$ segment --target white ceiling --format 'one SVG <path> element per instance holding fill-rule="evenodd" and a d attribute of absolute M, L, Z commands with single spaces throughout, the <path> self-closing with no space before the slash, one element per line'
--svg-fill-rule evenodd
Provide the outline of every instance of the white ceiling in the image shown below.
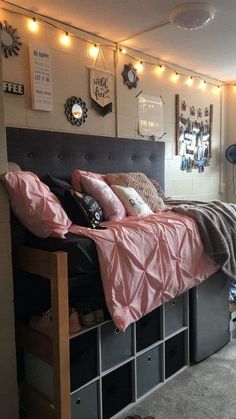
<path fill-rule="evenodd" d="M 215 18 L 209 25 L 197 30 L 187 31 L 176 27 L 170 24 L 151 31 L 145 34 L 132 38 L 123 44 L 164 60 L 223 81 L 231 81 L 236 79 L 236 0 L 209 0 L 208 3 L 212 4 L 216 10 Z M 116 42 L 140 32 L 169 21 L 170 12 L 175 6 L 185 3 L 189 3 L 193 1 L 182 0 L 62 0 L 13 0 L 12 3 L 68 23 Z"/>

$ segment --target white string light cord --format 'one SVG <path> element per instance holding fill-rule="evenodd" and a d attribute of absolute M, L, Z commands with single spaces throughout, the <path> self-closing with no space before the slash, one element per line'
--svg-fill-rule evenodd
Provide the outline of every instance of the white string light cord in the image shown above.
<path fill-rule="evenodd" d="M 45 24 L 61 32 L 62 35 L 60 39 L 64 46 L 70 47 L 70 39 L 77 39 L 85 42 L 90 45 L 89 54 L 91 57 L 96 59 L 100 48 L 104 47 L 120 53 L 126 54 L 126 56 L 135 61 L 135 66 L 139 75 L 143 70 L 145 65 L 155 67 L 155 73 L 160 76 L 165 71 L 171 72 L 171 78 L 172 82 L 177 82 L 182 77 L 186 78 L 186 84 L 190 87 L 195 84 L 196 79 L 199 82 L 198 87 L 204 91 L 207 86 L 211 86 L 213 93 L 217 95 L 220 94 L 221 88 L 224 86 L 229 85 L 233 86 L 236 93 L 236 83 L 225 83 L 220 80 L 214 79 L 208 76 L 197 73 L 196 72 L 178 65 L 167 62 L 162 60 L 158 57 L 152 56 L 145 54 L 146 57 L 150 57 L 150 60 L 140 60 L 140 55 L 143 55 L 142 51 L 131 49 L 138 56 L 128 53 L 125 46 L 120 43 L 137 36 L 137 34 L 128 37 L 120 42 L 119 44 L 109 39 L 96 35 L 96 34 L 58 20 L 27 9 L 5 0 L 0 0 L 0 3 L 12 7 L 17 8 L 17 10 L 12 10 L 6 7 L 0 7 L 3 11 L 28 18 L 30 22 L 28 26 L 30 30 L 35 31 L 39 29 L 38 25 Z M 138 35 L 169 24 L 171 22 L 166 22 L 154 28 L 151 28 L 141 32 Z M 88 38 L 88 36 L 96 39 L 100 38 L 101 42 L 95 42 Z M 74 31 L 78 31 L 86 35 L 86 37 L 74 33 Z M 66 32 L 61 26 L 69 28 Z M 155 63 L 152 61 L 158 61 Z"/>

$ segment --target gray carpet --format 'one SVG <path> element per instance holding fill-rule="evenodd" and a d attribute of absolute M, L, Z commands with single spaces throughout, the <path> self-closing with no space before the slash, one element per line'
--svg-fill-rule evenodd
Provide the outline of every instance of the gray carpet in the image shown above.
<path fill-rule="evenodd" d="M 158 419 L 236 419 L 236 339 L 232 339 L 230 343 L 215 354 L 200 363 L 190 367 L 167 383 L 142 400 L 135 406 L 128 410 L 122 415 L 117 419 L 123 419 L 128 415 L 136 414 L 142 417 L 151 415 Z"/>

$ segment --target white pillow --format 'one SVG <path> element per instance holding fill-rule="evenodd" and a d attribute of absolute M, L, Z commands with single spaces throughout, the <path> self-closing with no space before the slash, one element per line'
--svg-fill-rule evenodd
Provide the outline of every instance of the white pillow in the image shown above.
<path fill-rule="evenodd" d="M 116 185 L 111 185 L 112 190 L 113 190 L 118 197 L 120 199 L 124 206 L 128 215 L 137 216 L 144 216 L 149 215 L 154 213 L 144 201 L 142 197 L 138 194 L 134 188 L 130 187 L 124 187 Z"/>

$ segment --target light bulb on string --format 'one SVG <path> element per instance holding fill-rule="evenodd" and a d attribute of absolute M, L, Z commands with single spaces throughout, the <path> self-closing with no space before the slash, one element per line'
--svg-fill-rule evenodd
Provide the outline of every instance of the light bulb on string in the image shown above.
<path fill-rule="evenodd" d="M 204 90 L 206 89 L 206 81 L 200 80 L 199 85 L 199 89 Z"/>
<path fill-rule="evenodd" d="M 71 40 L 68 32 L 66 32 L 62 34 L 60 38 L 60 40 L 61 44 L 67 47 L 70 45 Z"/>
<path fill-rule="evenodd" d="M 172 74 L 171 79 L 173 83 L 174 81 L 174 83 L 178 81 L 180 77 L 179 73 L 176 72 Z"/>
<path fill-rule="evenodd" d="M 158 65 L 155 70 L 156 74 L 160 76 L 161 74 L 162 76 L 162 74 L 165 70 L 165 66 L 161 64 L 162 65 Z"/>
<path fill-rule="evenodd" d="M 221 87 L 218 85 L 219 86 L 214 86 L 212 90 L 212 93 L 216 95 L 219 95 L 221 91 Z"/>
<path fill-rule="evenodd" d="M 143 64 L 141 60 L 139 63 L 136 63 L 135 67 L 137 71 L 139 74 L 143 72 Z"/>
<path fill-rule="evenodd" d="M 32 32 L 36 33 L 39 29 L 39 27 L 38 22 L 37 22 L 35 17 L 32 17 L 34 18 L 28 20 L 28 29 Z"/>
<path fill-rule="evenodd" d="M 187 78 L 186 83 L 190 88 L 193 84 L 193 80 L 194 81 L 192 76 L 191 76 Z"/>
<path fill-rule="evenodd" d="M 123 47 L 119 49 L 120 52 L 125 55 L 127 52 L 126 48 Z"/>
<path fill-rule="evenodd" d="M 236 83 L 234 83 L 233 88 L 235 94 L 236 92 Z"/>
<path fill-rule="evenodd" d="M 91 45 L 89 48 L 88 52 L 90 57 L 94 59 L 96 59 L 99 53 L 99 46 L 98 48 L 97 44 L 93 44 L 95 45 Z"/>

